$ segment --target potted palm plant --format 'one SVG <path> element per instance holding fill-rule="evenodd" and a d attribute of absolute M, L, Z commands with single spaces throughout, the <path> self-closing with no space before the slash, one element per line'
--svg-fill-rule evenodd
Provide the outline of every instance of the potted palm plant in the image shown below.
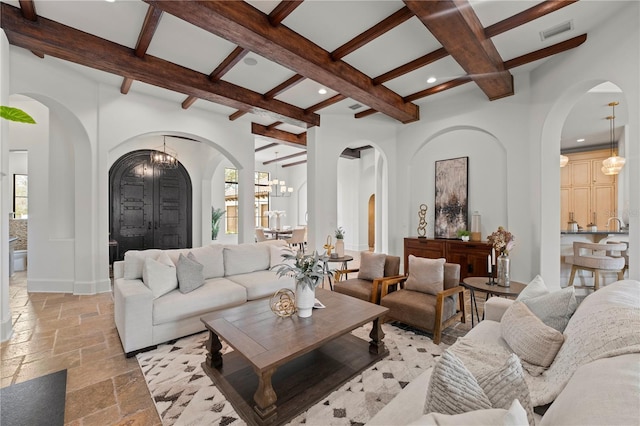
<path fill-rule="evenodd" d="M 211 218 L 212 222 L 212 240 L 216 240 L 218 235 L 220 223 L 219 224 L 220 220 L 225 213 L 225 210 L 221 208 L 217 208 L 217 209 L 212 206 L 212 214 Z"/>

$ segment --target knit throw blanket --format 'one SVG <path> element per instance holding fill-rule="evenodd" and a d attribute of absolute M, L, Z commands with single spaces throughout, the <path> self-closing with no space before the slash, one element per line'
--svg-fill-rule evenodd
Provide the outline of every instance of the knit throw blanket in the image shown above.
<path fill-rule="evenodd" d="M 585 299 L 574 314 L 563 333 L 565 340 L 554 360 L 548 369 L 538 376 L 533 376 L 525 372 L 525 379 L 528 385 L 533 406 L 539 406 L 552 402 L 564 388 L 577 368 L 594 360 L 632 353 L 640 353 L 640 286 L 640 281 L 624 280 L 608 286 L 594 293 Z M 507 346 L 490 345 L 470 336 L 466 336 L 459 339 L 450 349 L 463 361 L 465 365 L 475 376 L 503 366 L 511 352 Z"/>

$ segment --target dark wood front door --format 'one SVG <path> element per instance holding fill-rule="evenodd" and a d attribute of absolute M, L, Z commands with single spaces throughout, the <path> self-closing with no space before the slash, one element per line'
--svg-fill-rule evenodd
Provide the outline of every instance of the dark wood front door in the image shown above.
<path fill-rule="evenodd" d="M 118 241 L 119 253 L 122 257 L 127 250 L 140 250 L 150 248 L 166 249 L 191 247 L 192 221 L 191 193 L 192 191 L 190 179 L 187 172 L 181 164 L 175 169 L 162 169 L 151 166 L 149 150 L 141 150 L 127 154 L 114 163 L 110 171 L 110 239 Z"/>

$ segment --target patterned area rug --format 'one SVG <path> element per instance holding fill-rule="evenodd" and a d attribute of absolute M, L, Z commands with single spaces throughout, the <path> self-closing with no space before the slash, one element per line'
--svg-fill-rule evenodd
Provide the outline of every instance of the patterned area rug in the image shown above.
<path fill-rule="evenodd" d="M 389 355 L 361 373 L 291 421 L 289 425 L 363 425 L 406 386 L 411 380 L 430 367 L 448 346 L 442 342 L 438 347 L 427 336 L 387 324 L 383 324 L 385 335 L 384 341 L 389 351 Z M 246 424 L 202 369 L 201 364 L 205 360 L 207 332 L 203 332 L 160 346 L 155 350 L 137 355 L 137 359 L 164 425 L 242 425 Z M 369 324 L 351 332 L 356 336 L 366 341 L 371 328 Z M 223 353 L 233 350 L 223 342 Z"/>

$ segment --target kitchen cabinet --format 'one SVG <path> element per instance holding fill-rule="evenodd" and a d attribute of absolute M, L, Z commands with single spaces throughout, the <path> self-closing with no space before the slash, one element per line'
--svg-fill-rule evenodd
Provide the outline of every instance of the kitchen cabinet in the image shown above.
<path fill-rule="evenodd" d="M 567 229 L 567 224 L 570 219 L 570 213 L 573 212 L 575 220 L 582 229 L 593 222 L 595 212 L 595 223 L 599 229 L 606 229 L 608 217 L 616 216 L 617 196 L 617 175 L 606 175 L 601 171 L 602 161 L 610 156 L 610 150 L 604 149 L 593 151 L 565 154 L 569 159 L 568 165 L 561 169 L 561 229 Z"/>
<path fill-rule="evenodd" d="M 488 257 L 491 253 L 492 246 L 486 242 L 464 242 L 458 240 L 433 239 L 412 237 L 408 237 L 404 239 L 404 271 L 408 273 L 408 258 L 411 254 L 417 257 L 434 258 L 445 258 L 448 263 L 456 263 L 461 265 L 461 280 L 469 276 L 488 276 L 488 268 L 487 261 Z"/>

